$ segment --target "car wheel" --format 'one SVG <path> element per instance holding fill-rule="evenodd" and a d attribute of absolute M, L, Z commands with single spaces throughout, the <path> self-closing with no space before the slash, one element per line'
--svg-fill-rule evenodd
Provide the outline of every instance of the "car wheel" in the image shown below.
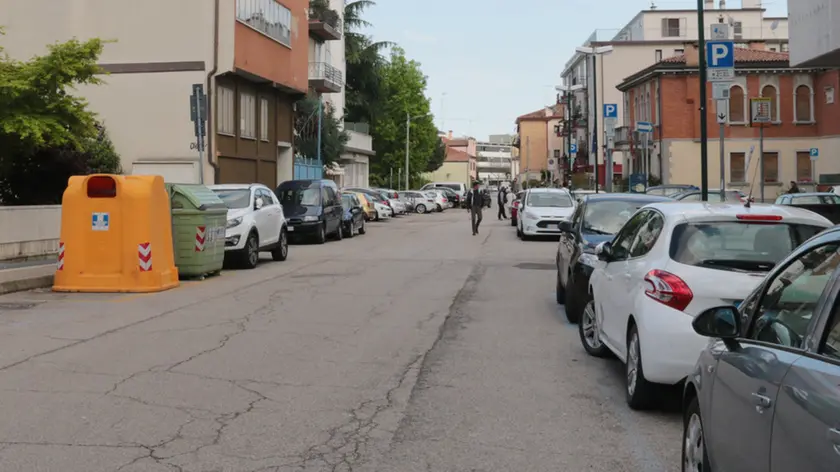
<path fill-rule="evenodd" d="M 436 208 L 438 212 L 442 212 L 443 210 L 442 206 L 440 204 L 436 204 Z"/>
<path fill-rule="evenodd" d="M 348 238 L 352 238 L 355 236 L 356 230 L 355 222 L 351 220 L 349 233 L 347 236 Z"/>
<path fill-rule="evenodd" d="M 280 237 L 277 247 L 272 250 L 271 254 L 274 261 L 285 261 L 288 256 L 288 235 L 285 227 L 281 230 Z"/>
<path fill-rule="evenodd" d="M 425 214 L 426 212 L 426 206 L 422 204 L 419 204 L 415 209 L 416 212 L 418 213 Z"/>
<path fill-rule="evenodd" d="M 343 223 L 339 223 L 335 236 L 336 241 L 340 241 L 342 240 L 344 236 L 343 232 Z"/>
<path fill-rule="evenodd" d="M 689 404 L 684 415 L 684 426 L 682 450 L 682 472 L 705 472 L 709 470 L 711 466 L 708 458 L 708 454 L 705 445 L 705 439 L 703 426 L 700 412 L 698 399 L 695 396 Z"/>
<path fill-rule="evenodd" d="M 514 216 L 512 216 L 510 222 L 511 226 L 517 226 L 517 218 Z"/>
<path fill-rule="evenodd" d="M 326 241 L 326 223 L 325 223 L 320 226 L 316 235 L 316 243 L 319 244 L 324 244 Z"/>
<path fill-rule="evenodd" d="M 556 300 L 558 304 L 565 304 L 566 296 L 566 292 L 561 282 L 561 278 L 558 270 L 557 272 L 556 279 Z M 568 318 L 568 313 L 567 316 Z"/>
<path fill-rule="evenodd" d="M 600 339 L 600 333 L 595 308 L 595 303 L 591 296 L 581 315 L 578 325 L 578 329 L 581 342 L 586 352 L 590 355 L 595 357 L 604 358 L 609 356 L 610 352 Z"/>
<path fill-rule="evenodd" d="M 637 327 L 633 324 L 630 328 L 627 337 L 627 359 L 625 364 L 626 380 L 626 400 L 631 409 L 638 410 L 650 409 L 656 401 L 656 386 L 645 379 L 644 374 L 643 362 L 640 343 L 640 339 Z"/>
<path fill-rule="evenodd" d="M 363 220 L 361 223 L 361 225 L 358 231 L 359 234 L 362 235 L 366 234 L 366 224 Z"/>
<path fill-rule="evenodd" d="M 259 242 L 256 233 L 252 232 L 249 235 L 241 254 L 241 261 L 244 268 L 251 269 L 255 268 L 258 264 L 259 260 Z"/>

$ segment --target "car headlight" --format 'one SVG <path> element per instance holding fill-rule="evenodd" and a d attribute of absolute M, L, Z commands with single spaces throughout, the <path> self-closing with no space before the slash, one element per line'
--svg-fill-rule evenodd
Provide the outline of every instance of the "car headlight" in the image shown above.
<path fill-rule="evenodd" d="M 524 216 L 528 219 L 538 219 L 538 217 L 536 214 L 526 211 L 525 213 L 524 211 Z"/>
<path fill-rule="evenodd" d="M 598 260 L 597 256 L 593 253 L 582 253 L 579 257 L 579 261 L 581 264 L 593 267 L 595 266 Z"/>
<path fill-rule="evenodd" d="M 241 224 L 244 218 L 240 217 L 239 217 L 231 219 L 227 220 L 226 228 L 232 228 L 237 226 Z"/>
<path fill-rule="evenodd" d="M 309 215 L 311 216 L 304 216 L 303 219 L 304 222 L 315 222 L 319 220 L 319 217 L 317 216 L 313 216 Z"/>

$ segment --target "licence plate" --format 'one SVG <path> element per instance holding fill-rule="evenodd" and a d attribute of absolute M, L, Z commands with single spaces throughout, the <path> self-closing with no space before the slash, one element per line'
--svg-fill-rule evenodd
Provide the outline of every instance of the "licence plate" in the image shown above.
<path fill-rule="evenodd" d="M 292 226 L 288 226 L 287 229 L 289 232 L 293 232 L 295 228 Z"/>

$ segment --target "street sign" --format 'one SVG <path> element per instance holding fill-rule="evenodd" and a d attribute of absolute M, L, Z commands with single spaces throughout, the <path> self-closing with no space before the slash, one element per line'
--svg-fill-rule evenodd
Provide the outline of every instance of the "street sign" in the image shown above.
<path fill-rule="evenodd" d="M 710 39 L 716 41 L 725 40 L 729 40 L 729 25 L 725 23 L 717 23 L 710 26 Z"/>
<path fill-rule="evenodd" d="M 752 123 L 770 123 L 772 120 L 771 110 L 772 104 L 772 98 L 750 98 L 751 120 Z"/>
<path fill-rule="evenodd" d="M 653 131 L 653 127 L 652 123 L 648 122 L 637 122 L 636 125 L 636 131 L 643 133 L 652 133 Z"/>
<path fill-rule="evenodd" d="M 733 41 L 709 41 L 706 45 L 706 57 L 708 69 L 707 80 L 711 82 L 724 82 L 733 80 L 735 76 L 734 45 Z"/>
<path fill-rule="evenodd" d="M 557 166 L 557 160 L 553 157 L 548 159 L 548 170 L 555 170 Z"/>
<path fill-rule="evenodd" d="M 731 83 L 727 82 L 712 82 L 713 99 L 718 100 L 729 100 L 730 97 Z"/>
<path fill-rule="evenodd" d="M 578 149 L 577 144 L 573 143 L 571 144 L 570 145 L 570 151 L 572 154 L 576 154 L 578 151 Z"/>
<path fill-rule="evenodd" d="M 194 132 L 196 137 L 202 137 L 206 136 L 207 104 L 207 98 L 205 93 L 204 95 L 204 84 L 193 84 L 192 89 L 192 94 L 190 97 L 190 112 L 191 120 L 194 124 Z"/>
<path fill-rule="evenodd" d="M 603 108 L 604 119 L 611 118 L 617 119 L 617 104 L 605 104 L 604 103 Z"/>
<path fill-rule="evenodd" d="M 614 121 L 613 123 L 605 124 L 605 134 L 607 138 L 611 138 L 615 137 L 616 130 Z"/>
<path fill-rule="evenodd" d="M 728 100 L 716 100 L 716 116 L 718 124 L 725 124 L 728 120 L 728 107 L 729 103 Z"/>
<path fill-rule="evenodd" d="M 810 160 L 813 161 L 817 161 L 819 157 L 819 152 L 818 148 L 810 148 L 809 155 L 810 153 Z"/>

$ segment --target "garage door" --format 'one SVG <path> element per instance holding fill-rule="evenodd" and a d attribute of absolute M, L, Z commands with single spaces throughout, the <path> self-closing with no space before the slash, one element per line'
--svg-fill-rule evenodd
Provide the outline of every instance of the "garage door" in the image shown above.
<path fill-rule="evenodd" d="M 261 161 L 253 159 L 247 159 L 227 157 L 219 157 L 219 184 L 250 183 L 260 183 L 265 185 L 272 189 L 276 187 L 276 175 L 277 173 L 276 162 L 272 161 Z"/>

